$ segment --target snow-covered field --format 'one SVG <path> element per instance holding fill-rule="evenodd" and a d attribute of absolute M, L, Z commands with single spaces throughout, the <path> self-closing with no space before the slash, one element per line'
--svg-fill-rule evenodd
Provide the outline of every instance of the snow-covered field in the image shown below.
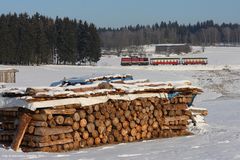
<path fill-rule="evenodd" d="M 9 87 L 44 86 L 49 85 L 51 82 L 63 79 L 63 77 L 72 77 L 88 75 L 93 75 L 97 73 L 127 73 L 131 74 L 136 78 L 142 79 L 147 78 L 153 81 L 191 80 L 194 84 L 203 88 L 205 92 L 197 97 L 194 104 L 198 107 L 208 108 L 209 114 L 205 119 L 209 125 L 205 127 L 196 134 L 192 136 L 171 138 L 167 139 L 161 139 L 125 144 L 111 145 L 99 147 L 64 153 L 29 153 L 15 152 L 0 148 L 0 159 L 53 159 L 71 159 L 86 160 L 127 159 L 144 159 L 148 160 L 155 159 L 166 159 L 180 160 L 184 159 L 201 160 L 221 160 L 240 159 L 240 108 L 240 48 L 207 47 L 204 54 L 194 55 L 192 56 L 207 56 L 209 59 L 209 65 L 205 66 L 140 66 L 122 67 L 119 64 L 121 60 L 117 57 L 103 57 L 100 61 L 97 66 L 55 66 L 51 65 L 47 66 L 33 66 L 29 67 L 23 66 L 0 66 L 1 67 L 12 67 L 18 69 L 17 78 L 17 83 L 6 85 Z"/>
<path fill-rule="evenodd" d="M 226 65 L 235 65 L 239 66 L 240 65 L 239 58 L 235 58 L 238 57 L 239 57 L 240 51 L 240 47 L 205 47 L 205 49 L 204 53 L 201 53 L 201 47 L 197 46 L 193 46 L 192 49 L 193 49 L 193 53 L 191 54 L 187 54 L 180 56 L 175 55 L 171 55 L 169 56 L 178 57 L 208 57 L 209 64 L 212 66 L 219 65 L 223 66 Z M 100 66 L 120 66 L 120 57 L 114 56 L 104 56 L 98 63 L 97 65 Z M 154 48 L 155 47 L 151 46 L 146 47 L 145 45 L 146 50 L 150 52 L 154 52 Z M 200 53 L 195 53 L 194 55 L 194 52 L 197 52 L 200 51 Z M 159 56 L 155 54 L 151 56 Z"/>

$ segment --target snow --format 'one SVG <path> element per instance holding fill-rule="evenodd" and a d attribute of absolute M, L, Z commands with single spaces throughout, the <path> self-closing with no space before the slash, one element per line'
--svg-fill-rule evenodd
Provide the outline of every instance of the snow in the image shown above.
<path fill-rule="evenodd" d="M 11 68 L 3 67 L 2 69 L 0 65 L 0 71 L 4 71 L 2 72 L 7 71 L 14 71 L 19 72 L 13 68 Z"/>
<path fill-rule="evenodd" d="M 51 100 L 36 102 L 31 102 L 29 103 L 22 99 L 24 98 L 24 97 L 20 99 L 18 98 L 9 98 L 5 97 L 1 98 L 0 103 L 0 108 L 3 107 L 10 107 L 21 106 L 24 108 L 30 109 L 30 110 L 34 111 L 39 108 L 47 108 L 52 107 L 65 105 L 72 104 L 81 104 L 81 106 L 86 106 L 93 105 L 97 104 L 104 103 L 111 99 L 112 100 L 117 100 L 115 99 L 122 100 L 133 100 L 139 98 L 151 97 L 168 98 L 167 93 L 144 93 L 140 94 L 136 94 L 118 95 L 110 95 L 93 97 L 85 98 L 86 97 L 76 98 L 71 98 L 63 99 Z"/>
<path fill-rule="evenodd" d="M 65 105 L 72 104 L 79 104 L 82 106 L 88 106 L 108 102 L 106 101 L 114 99 L 125 100 L 134 100 L 138 98 L 149 97 L 157 97 L 161 98 L 168 99 L 168 89 L 175 89 L 172 91 L 178 92 L 185 89 L 192 89 L 192 92 L 196 92 L 199 93 L 203 91 L 199 87 L 191 86 L 191 81 L 161 82 L 153 82 L 141 83 L 149 80 L 136 80 L 134 81 L 130 80 L 130 83 L 125 84 L 121 83 L 108 83 L 113 87 L 110 89 L 96 89 L 91 91 L 87 91 L 79 92 L 69 91 L 69 88 L 73 87 L 39 87 L 27 88 L 26 91 L 21 89 L 18 90 L 17 88 L 6 90 L 8 89 L 2 91 L 4 96 L 0 98 L 0 108 L 7 107 L 17 107 L 15 106 L 26 108 L 34 111 L 39 108 L 46 108 Z M 50 97 L 65 96 L 61 99 L 32 102 L 29 102 L 31 95 L 33 99 L 37 97 Z M 94 84 L 88 85 L 77 85 L 75 89 L 82 89 L 82 87 L 86 88 L 91 87 L 99 87 Z M 126 93 L 119 95 L 111 95 L 111 93 L 116 93 L 117 88 Z M 13 93 L 18 95 L 12 98 L 7 98 L 9 93 L 11 94 Z M 143 93 L 148 91 L 161 91 L 161 93 Z M 95 95 L 100 93 L 103 96 L 98 96 L 94 97 L 90 95 Z M 32 90 L 34 92 L 38 91 L 35 94 L 31 94 Z M 137 94 L 135 92 L 143 92 Z M 131 84 L 135 82 L 137 84 Z"/>
<path fill-rule="evenodd" d="M 233 66 L 231 67 L 235 67 L 237 66 L 239 70 L 239 66 L 240 64 L 239 62 L 239 58 L 231 58 L 234 57 L 239 57 L 240 49 L 240 47 L 205 47 L 205 50 L 203 54 L 202 52 L 202 48 L 198 46 L 192 46 L 193 50 L 192 53 L 189 54 L 179 55 L 178 56 L 174 55 L 174 57 L 206 57 L 208 58 L 208 62 L 211 66 L 211 68 L 218 67 L 215 65 L 221 65 L 221 67 L 224 67 L 226 65 Z M 120 61 L 121 57 L 113 56 L 103 56 L 97 64 L 99 66 L 108 66 L 106 67 L 113 66 L 120 66 Z M 153 45 L 146 45 L 145 44 L 144 49 L 147 53 L 152 53 L 155 51 L 155 46 Z M 152 54 L 151 58 L 152 57 L 164 57 L 164 55 L 154 54 Z M 170 67 L 171 69 L 179 67 L 177 66 L 173 66 L 175 67 Z M 193 67 L 191 67 L 184 67 L 189 69 Z M 197 52 L 198 50 L 199 52 L 199 53 Z M 164 67 L 165 70 L 168 66 L 165 69 Z"/>
<path fill-rule="evenodd" d="M 139 83 L 149 82 L 149 80 L 147 79 L 139 79 L 137 80 L 132 80 L 122 81 L 126 84 L 130 84 Z"/>
<path fill-rule="evenodd" d="M 112 160 L 119 159 L 133 160 L 144 159 L 148 159 L 152 160 L 159 159 L 174 160 L 178 159 L 193 160 L 219 160 L 240 159 L 240 154 L 239 150 L 240 146 L 240 104 L 240 47 L 205 47 L 205 53 L 192 54 L 191 56 L 208 57 L 209 61 L 209 65 L 203 66 L 134 66 L 130 67 L 128 66 L 120 67 L 120 57 L 103 57 L 97 66 L 55 66 L 51 65 L 45 66 L 2 66 L 0 67 L 14 68 L 18 69 L 16 84 L 6 84 L 7 87 L 46 86 L 55 81 L 68 77 L 73 77 L 85 75 L 90 75 L 96 73 L 106 73 L 110 74 L 115 73 L 124 74 L 128 73 L 133 75 L 134 78 L 141 79 L 148 79 L 153 82 L 160 81 L 190 80 L 193 85 L 199 86 L 205 90 L 203 94 L 197 96 L 194 102 L 195 106 L 203 107 L 208 109 L 208 115 L 205 119 L 208 125 L 200 126 L 200 130 L 195 130 L 196 135 L 163 139 L 158 139 L 142 142 L 126 143 L 114 145 L 103 146 L 64 153 L 27 153 L 17 152 L 0 148 L 0 159 L 12 159 L 16 160 L 23 159 L 50 159 L 54 160 L 67 159 L 96 160 L 103 160 L 108 159 Z"/>
<path fill-rule="evenodd" d="M 156 44 L 156 46 L 182 46 L 187 44 L 172 44 L 168 43 L 170 44 Z"/>

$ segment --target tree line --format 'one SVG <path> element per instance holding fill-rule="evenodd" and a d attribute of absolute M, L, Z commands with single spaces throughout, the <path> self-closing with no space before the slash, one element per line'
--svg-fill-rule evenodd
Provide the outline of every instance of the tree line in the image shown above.
<path fill-rule="evenodd" d="M 102 47 L 106 48 L 110 48 L 121 49 L 127 46 L 141 45 L 148 44 L 173 43 L 188 43 L 194 45 L 205 45 L 203 46 L 218 44 L 216 43 L 233 44 L 240 44 L 240 25 L 236 24 L 228 23 L 229 24 L 224 23 L 220 25 L 215 23 L 211 20 L 203 22 L 198 22 L 195 24 L 183 25 L 185 24 L 178 24 L 178 22 L 170 22 L 166 23 L 166 22 L 157 23 L 151 26 L 149 25 L 145 25 L 127 26 L 119 28 L 99 28 L 98 30 L 100 38 L 102 43 L 101 42 Z"/>
<path fill-rule="evenodd" d="M 19 14 L 13 13 L 14 14 L 8 13 L 10 14 L 2 14 L 0 17 L 0 64 L 16 64 L 21 65 L 50 64 L 54 63 L 54 59 L 58 64 L 73 64 L 87 62 L 97 62 L 101 55 L 100 40 L 97 29 L 94 24 L 81 21 L 82 20 L 77 21 L 76 19 L 70 19 L 67 17 L 61 18 L 57 17 L 54 19 L 41 15 L 38 12 L 31 16 L 26 13 Z"/>

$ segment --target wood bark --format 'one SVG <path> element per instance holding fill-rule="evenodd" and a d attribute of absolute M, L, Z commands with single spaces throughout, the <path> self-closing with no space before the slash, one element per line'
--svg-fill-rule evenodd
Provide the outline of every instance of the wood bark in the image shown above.
<path fill-rule="evenodd" d="M 45 114 L 34 114 L 32 115 L 31 115 L 33 120 L 38 121 L 47 121 L 47 115 Z"/>
<path fill-rule="evenodd" d="M 24 136 L 24 141 L 32 141 L 37 143 L 42 142 L 46 142 L 51 140 L 50 136 L 37 136 L 26 134 Z"/>
<path fill-rule="evenodd" d="M 59 115 L 60 116 L 55 117 L 55 122 L 60 125 L 64 123 L 64 117 Z"/>
<path fill-rule="evenodd" d="M 29 125 L 37 127 L 47 127 L 48 125 L 48 123 L 44 121 L 31 121 Z"/>
<path fill-rule="evenodd" d="M 69 143 L 73 142 L 73 139 L 63 139 L 59 140 L 51 141 L 43 143 L 38 143 L 37 146 L 40 147 L 46 147 L 56 145 Z"/>
<path fill-rule="evenodd" d="M 19 120 L 20 121 L 15 135 L 13 141 L 11 145 L 12 149 L 16 151 L 18 150 L 23 138 L 27 128 L 32 118 L 32 117 L 25 113 L 23 114 L 22 114 Z"/>
<path fill-rule="evenodd" d="M 73 130 L 71 126 L 57 126 L 53 128 L 43 127 L 36 127 L 34 133 L 34 135 L 46 136 L 47 135 L 54 135 L 58 134 L 67 133 L 73 132 Z"/>
<path fill-rule="evenodd" d="M 50 114 L 55 115 L 56 114 L 67 115 L 71 115 L 75 113 L 76 111 L 76 109 L 75 108 L 67 109 L 59 109 L 55 108 L 57 109 L 43 109 L 42 108 L 41 113 L 46 114 Z"/>

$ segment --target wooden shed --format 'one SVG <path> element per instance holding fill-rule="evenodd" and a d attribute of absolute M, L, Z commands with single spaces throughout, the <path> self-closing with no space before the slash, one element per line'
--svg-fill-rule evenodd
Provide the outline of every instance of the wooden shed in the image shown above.
<path fill-rule="evenodd" d="M 18 71 L 17 69 L 7 68 L 0 68 L 0 84 L 1 82 L 4 83 L 15 83 L 16 81 L 16 72 L 18 72 Z"/>

